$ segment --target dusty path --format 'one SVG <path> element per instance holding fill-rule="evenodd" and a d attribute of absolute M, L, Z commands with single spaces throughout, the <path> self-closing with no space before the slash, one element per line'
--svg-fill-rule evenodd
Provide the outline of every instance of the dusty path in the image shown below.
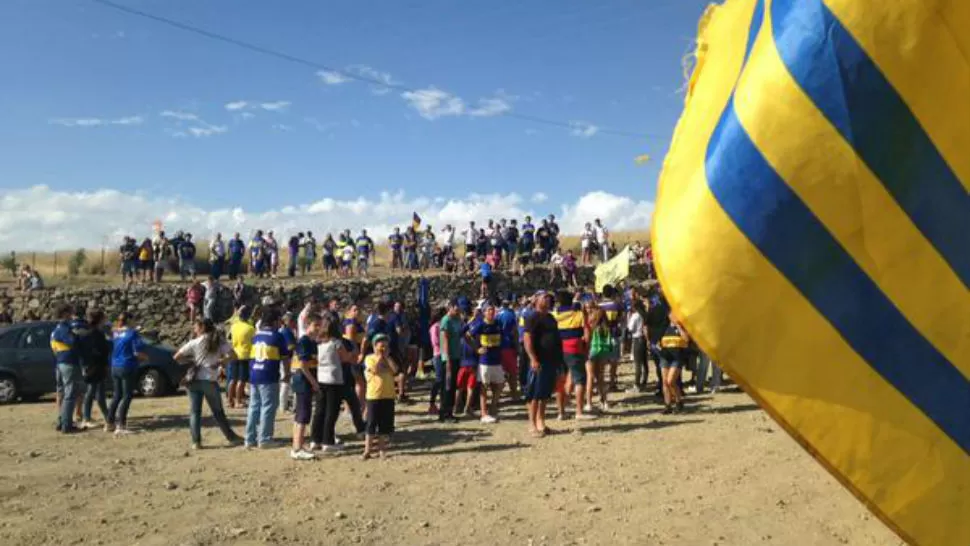
<path fill-rule="evenodd" d="M 133 401 L 131 425 L 141 433 L 119 440 L 98 430 L 64 438 L 54 433 L 52 402 L 0 407 L 0 544 L 320 544 L 502 544 L 869 545 L 901 544 L 742 393 L 735 391 L 692 398 L 690 414 L 664 417 L 650 396 L 621 394 L 611 415 L 592 422 L 550 422 L 560 433 L 538 441 L 526 436 L 522 408 L 506 406 L 502 423 L 489 427 L 474 421 L 442 426 L 421 414 L 427 399 L 400 412 L 392 458 L 360 462 L 358 441 L 351 441 L 348 454 L 304 464 L 288 460 L 286 448 L 250 452 L 227 448 L 211 422 L 203 431 L 206 450 L 189 451 L 185 396 Z M 289 438 L 289 418 L 279 417 L 276 434 Z M 229 416 L 241 432 L 245 415 L 237 409 Z M 349 432 L 349 424 L 341 420 L 337 431 Z"/>

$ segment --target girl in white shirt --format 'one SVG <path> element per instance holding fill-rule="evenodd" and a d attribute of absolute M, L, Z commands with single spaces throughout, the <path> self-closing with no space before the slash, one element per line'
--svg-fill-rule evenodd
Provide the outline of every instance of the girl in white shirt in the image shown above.
<path fill-rule="evenodd" d="M 312 450 L 322 446 L 323 452 L 333 452 L 341 450 L 341 446 L 336 443 L 335 428 L 341 406 L 344 380 L 342 366 L 342 362 L 350 361 L 350 352 L 353 348 L 349 341 L 341 337 L 339 324 L 324 317 L 318 347 L 317 382 L 319 386 L 316 411 L 314 414 L 311 428 Z"/>

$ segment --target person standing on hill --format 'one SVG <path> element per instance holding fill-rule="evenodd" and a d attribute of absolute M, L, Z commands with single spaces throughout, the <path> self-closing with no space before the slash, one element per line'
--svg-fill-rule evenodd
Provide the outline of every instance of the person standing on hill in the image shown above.
<path fill-rule="evenodd" d="M 303 275 L 310 273 L 316 260 L 317 251 L 316 250 L 317 242 L 313 235 L 312 231 L 308 231 L 303 242 L 304 254 L 304 261 L 301 267 L 301 271 Z"/>
<path fill-rule="evenodd" d="M 228 275 L 231 280 L 236 280 L 241 273 L 243 260 L 246 250 L 246 245 L 241 239 L 240 235 L 237 231 L 228 244 Z"/>
<path fill-rule="evenodd" d="M 151 240 L 149 238 L 145 238 L 139 248 L 138 253 L 138 267 L 140 279 L 143 284 L 147 284 L 153 275 L 153 268 L 154 264 L 153 255 L 153 248 Z"/>
<path fill-rule="evenodd" d="M 288 253 L 288 264 L 287 275 L 292 278 L 296 276 L 300 251 L 301 241 L 304 236 L 305 235 L 301 232 L 295 235 L 294 235 L 289 238 L 287 247 Z"/>
<path fill-rule="evenodd" d="M 222 276 L 225 267 L 226 257 L 226 246 L 222 238 L 221 233 L 217 233 L 209 248 L 210 254 L 209 258 L 210 266 L 210 275 L 217 280 Z"/>
<path fill-rule="evenodd" d="M 358 262 L 357 266 L 358 274 L 364 278 L 368 278 L 368 272 L 371 255 L 374 249 L 374 242 L 368 235 L 366 229 L 362 229 L 360 235 L 356 240 L 356 250 Z"/>
<path fill-rule="evenodd" d="M 250 257 L 250 273 L 257 278 L 263 278 L 265 274 L 265 267 L 266 257 L 265 244 L 263 238 L 263 231 L 257 230 L 254 236 L 250 241 L 248 246 Z"/>
<path fill-rule="evenodd" d="M 154 267 L 153 282 L 160 283 L 167 265 L 172 257 L 172 248 L 166 236 L 164 231 L 160 231 L 157 236 L 153 239 L 153 249 Z"/>
<path fill-rule="evenodd" d="M 187 233 L 183 242 L 178 247 L 180 267 L 180 276 L 183 281 L 190 275 L 193 282 L 196 280 L 196 268 L 195 264 L 196 252 L 196 247 L 192 240 L 192 235 Z"/>
<path fill-rule="evenodd" d="M 595 241 L 602 254 L 601 259 L 603 263 L 610 259 L 610 250 L 609 233 L 606 227 L 602 224 L 601 219 L 595 219 L 593 228 L 594 232 Z"/>
<path fill-rule="evenodd" d="M 403 245 L 403 236 L 401 235 L 399 227 L 395 227 L 392 234 L 388 238 L 388 242 L 391 252 L 391 270 L 398 269 L 403 269 L 403 255 L 402 251 Z"/>
<path fill-rule="evenodd" d="M 133 238 L 125 235 L 122 245 L 119 250 L 122 264 L 122 273 L 123 281 L 131 283 L 135 281 L 137 266 L 137 261 L 138 249 Z"/>

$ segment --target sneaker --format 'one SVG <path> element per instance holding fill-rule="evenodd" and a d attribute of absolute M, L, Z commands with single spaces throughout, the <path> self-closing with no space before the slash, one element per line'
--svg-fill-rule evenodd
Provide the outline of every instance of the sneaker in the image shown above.
<path fill-rule="evenodd" d="M 593 411 L 593 406 L 590 404 L 588 403 L 584 406 L 583 411 L 587 413 L 592 413 Z"/>
<path fill-rule="evenodd" d="M 339 444 L 332 445 L 324 445 L 322 449 L 323 453 L 338 453 L 344 451 L 344 446 Z"/>
<path fill-rule="evenodd" d="M 202 446 L 201 445 L 201 444 L 197 442 L 193 442 L 191 445 L 191 449 L 194 450 L 200 450 Z"/>
<path fill-rule="evenodd" d="M 290 458 L 294 460 L 303 461 L 316 459 L 316 455 L 312 453 L 302 450 L 290 450 Z"/>
<path fill-rule="evenodd" d="M 84 430 L 86 430 L 96 428 L 96 424 L 90 421 L 85 420 L 80 423 L 80 428 Z"/>
<path fill-rule="evenodd" d="M 247 451 L 251 450 L 256 449 L 255 445 L 244 441 L 242 448 L 243 449 Z"/>
<path fill-rule="evenodd" d="M 341 445 L 343 444 L 343 440 L 341 438 L 337 437 L 334 438 L 335 445 Z"/>
<path fill-rule="evenodd" d="M 480 422 L 484 424 L 494 424 L 498 422 L 498 419 L 492 416 L 488 415 L 485 415 L 481 417 Z"/>
<path fill-rule="evenodd" d="M 557 416 L 557 420 L 560 421 L 564 421 L 566 420 L 566 416 L 563 414 L 558 414 Z"/>
<path fill-rule="evenodd" d="M 103 428 L 104 432 L 110 433 L 114 432 L 115 428 L 113 424 L 107 423 L 106 422 Z"/>
<path fill-rule="evenodd" d="M 691 385 L 691 386 L 686 387 L 684 392 L 687 394 L 697 394 L 697 389 L 695 386 Z"/>
<path fill-rule="evenodd" d="M 601 411 L 605 411 L 603 412 L 609 411 L 610 407 L 609 403 L 605 401 L 604 401 L 600 403 L 600 407 Z"/>
<path fill-rule="evenodd" d="M 594 415 L 589 413 L 585 413 L 576 415 L 576 420 L 582 420 L 586 421 L 593 420 L 597 419 L 597 416 Z"/>
<path fill-rule="evenodd" d="M 117 436 L 129 435 L 134 434 L 134 432 L 126 428 L 120 427 L 119 427 L 115 429 L 114 434 Z"/>
<path fill-rule="evenodd" d="M 306 451 L 318 451 L 322 449 L 322 445 L 315 442 L 311 442 L 308 450 Z"/>

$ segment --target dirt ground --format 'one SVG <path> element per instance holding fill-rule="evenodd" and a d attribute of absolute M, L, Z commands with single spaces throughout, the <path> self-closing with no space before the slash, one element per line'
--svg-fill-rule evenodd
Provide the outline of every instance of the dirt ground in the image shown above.
<path fill-rule="evenodd" d="M 595 422 L 549 421 L 556 434 L 537 440 L 528 436 L 522 407 L 504 405 L 499 425 L 487 426 L 471 420 L 443 426 L 423 415 L 427 402 L 426 385 L 418 385 L 418 404 L 400 408 L 390 459 L 360 461 L 360 443 L 347 435 L 349 449 L 344 454 L 310 462 L 291 462 L 286 446 L 253 452 L 227 446 L 208 417 L 204 422 L 202 451 L 190 451 L 185 396 L 133 400 L 130 424 L 139 434 L 117 439 L 99 430 L 66 437 L 55 434 L 53 401 L 0 407 L 0 544 L 92 544 L 195 545 L 226 544 L 496 544 L 551 545 L 578 544 L 756 545 L 893 545 L 902 543 L 804 452 L 745 395 L 735 389 L 689 399 L 689 413 L 664 417 L 651 395 L 617 394 L 615 408 Z M 279 416 L 276 436 L 290 438 L 290 417 Z M 246 415 L 233 409 L 229 417 L 241 433 Z M 337 432 L 350 433 L 350 424 L 341 418 Z"/>

